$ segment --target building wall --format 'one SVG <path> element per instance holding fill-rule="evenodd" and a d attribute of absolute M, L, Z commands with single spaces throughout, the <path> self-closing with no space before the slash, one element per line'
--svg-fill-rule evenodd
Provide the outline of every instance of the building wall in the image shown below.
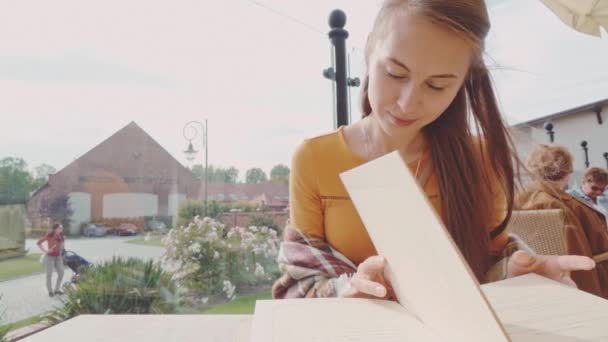
<path fill-rule="evenodd" d="M 603 124 L 598 124 L 596 113 L 589 111 L 574 115 L 567 116 L 551 121 L 554 125 L 555 137 L 555 143 L 564 145 L 569 148 L 575 159 L 575 170 L 582 170 L 585 168 L 584 161 L 585 161 L 584 152 L 581 146 L 581 142 L 585 139 L 588 143 L 589 162 L 593 166 L 607 167 L 606 162 L 602 154 L 608 152 L 608 108 L 604 107 Z M 543 127 L 544 122 L 534 125 L 534 139 L 541 142 L 548 142 L 548 136 Z"/>
<path fill-rule="evenodd" d="M 529 125 L 522 125 L 514 129 L 515 142 L 521 157 L 524 161 L 530 150 L 537 144 L 550 142 L 549 136 L 544 128 L 544 124 L 549 121 L 553 123 L 554 139 L 554 143 L 566 146 L 572 154 L 574 159 L 574 173 L 571 182 L 571 186 L 576 186 L 580 183 L 580 179 L 585 169 L 585 157 L 581 142 L 584 140 L 588 142 L 588 151 L 590 166 L 607 167 L 607 162 L 603 155 L 604 153 L 608 152 L 608 107 L 604 106 L 602 115 L 603 123 L 599 125 L 596 113 L 592 111 L 585 111 Z"/>
<path fill-rule="evenodd" d="M 289 213 L 283 211 L 278 212 L 266 212 L 262 213 L 254 212 L 250 213 L 246 212 L 231 212 L 222 214 L 218 221 L 230 227 L 238 226 L 236 227 L 248 227 L 252 216 L 259 215 L 261 214 L 271 216 L 281 232 L 283 230 L 289 217 Z"/>
<path fill-rule="evenodd" d="M 173 193 L 168 195 L 168 215 L 173 217 L 173 223 L 174 227 L 177 224 L 178 216 L 179 205 L 184 201 L 188 198 L 187 197 L 186 194 L 182 193 Z"/>
<path fill-rule="evenodd" d="M 156 194 L 140 193 L 118 193 L 114 194 L 105 194 L 103 197 L 103 218 L 127 218 L 158 215 L 158 205 L 159 199 Z"/>
<path fill-rule="evenodd" d="M 91 195 L 87 193 L 81 192 L 73 192 L 69 194 L 71 210 L 73 210 L 72 218 L 71 216 L 72 221 L 69 228 L 69 234 L 73 235 L 80 233 L 80 226 L 82 223 L 86 223 L 90 222 L 91 218 Z"/>

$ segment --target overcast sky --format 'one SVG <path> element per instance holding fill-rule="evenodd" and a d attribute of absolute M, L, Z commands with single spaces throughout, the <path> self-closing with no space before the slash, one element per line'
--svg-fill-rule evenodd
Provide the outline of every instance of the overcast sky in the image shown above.
<path fill-rule="evenodd" d="M 207 118 L 209 123 L 209 163 L 221 166 L 236 166 L 243 176 L 248 167 L 261 167 L 267 172 L 277 163 L 289 164 L 292 151 L 301 140 L 333 129 L 332 87 L 320 72 L 330 65 L 327 17 L 332 8 L 341 8 L 347 12 L 352 76 L 362 76 L 361 50 L 379 4 L 378 0 L 319 0 L 127 1 L 106 0 L 93 2 L 76 0 L 18 1 L 0 0 L 0 157 L 15 156 L 24 158 L 32 167 L 44 162 L 60 169 L 130 122 L 135 121 L 172 154 L 187 165 L 182 153 L 187 144 L 182 134 L 185 122 Z M 533 118 L 608 97 L 608 39 L 591 37 L 569 29 L 538 1 L 529 0 L 489 1 L 493 27 L 487 43 L 487 59 L 492 69 L 503 110 L 511 122 Z M 358 103 L 358 88 L 353 88 L 352 103 Z M 353 105 L 353 119 L 359 118 L 358 107 Z"/>

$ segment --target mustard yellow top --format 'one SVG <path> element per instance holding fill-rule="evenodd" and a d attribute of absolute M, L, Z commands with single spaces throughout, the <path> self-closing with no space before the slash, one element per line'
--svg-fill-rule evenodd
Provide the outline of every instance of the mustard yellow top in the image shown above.
<path fill-rule="evenodd" d="M 290 177 L 290 218 L 291 224 L 309 235 L 326 241 L 350 260 L 357 264 L 377 253 L 365 228 L 338 174 L 363 164 L 365 161 L 355 154 L 347 144 L 344 135 L 343 126 L 334 132 L 306 140 L 297 148 L 293 157 Z M 437 180 L 430 166 L 430 156 L 425 152 L 419 166 L 418 160 L 407 165 L 413 174 L 418 170 L 418 179 L 436 212 L 441 213 Z M 491 240 L 491 252 L 498 255 L 507 242 L 507 232 L 505 230 Z M 489 232 L 503 221 L 506 211 L 506 201 L 504 197 L 497 199 L 497 223 L 488 228 Z"/>

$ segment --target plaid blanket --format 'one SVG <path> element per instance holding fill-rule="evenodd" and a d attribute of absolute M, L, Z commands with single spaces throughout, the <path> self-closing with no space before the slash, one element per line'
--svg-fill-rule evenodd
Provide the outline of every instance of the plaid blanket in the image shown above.
<path fill-rule="evenodd" d="M 274 299 L 290 298 L 319 297 L 336 297 L 348 289 L 350 282 L 350 277 L 356 272 L 357 266 L 351 261 L 332 247 L 325 241 L 308 236 L 294 227 L 287 226 L 284 231 L 284 240 L 281 245 L 278 257 L 279 267 L 283 275 L 273 284 L 272 293 Z M 498 281 L 506 278 L 508 259 L 516 250 L 524 250 L 533 253 L 529 247 L 517 236 L 510 234 L 508 242 L 501 255 L 497 257 L 498 262 L 486 273 L 486 282 Z"/>
<path fill-rule="evenodd" d="M 287 225 L 284 231 L 284 240 L 281 244 L 278 257 L 279 268 L 283 274 L 274 284 L 272 288 L 273 298 L 331 297 L 335 297 L 348 286 L 350 275 L 355 273 L 357 266 L 347 258 L 323 240 L 308 236 L 299 230 Z"/>

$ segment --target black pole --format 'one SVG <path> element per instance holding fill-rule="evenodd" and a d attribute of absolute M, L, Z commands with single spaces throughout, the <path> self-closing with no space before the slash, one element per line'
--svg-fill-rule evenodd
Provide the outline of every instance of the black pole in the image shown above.
<path fill-rule="evenodd" d="M 587 141 L 583 140 L 581 143 L 581 145 L 584 151 L 585 157 L 585 167 L 588 168 L 590 164 L 589 162 L 588 153 L 588 145 Z"/>
<path fill-rule="evenodd" d="M 555 132 L 553 130 L 554 127 L 552 123 L 551 122 L 547 122 L 544 126 L 546 132 L 549 136 L 550 143 L 553 143 L 554 141 L 554 136 Z"/>
<path fill-rule="evenodd" d="M 346 55 L 346 51 L 345 42 L 349 34 L 344 28 L 346 21 L 346 14 L 341 10 L 337 9 L 332 11 L 329 18 L 329 25 L 331 29 L 328 34 L 334 49 L 334 56 L 336 91 L 336 111 L 337 120 L 336 120 L 338 127 L 344 125 L 348 125 L 348 103 L 347 78 Z"/>
<path fill-rule="evenodd" d="M 608 169 L 608 152 L 606 152 L 603 154 L 603 158 L 604 157 L 606 161 L 607 167 Z"/>
<path fill-rule="evenodd" d="M 208 120 L 204 118 L 204 134 L 205 156 L 205 191 L 204 206 L 205 204 L 204 213 L 205 217 L 208 217 L 208 185 L 209 181 L 208 158 Z"/>

